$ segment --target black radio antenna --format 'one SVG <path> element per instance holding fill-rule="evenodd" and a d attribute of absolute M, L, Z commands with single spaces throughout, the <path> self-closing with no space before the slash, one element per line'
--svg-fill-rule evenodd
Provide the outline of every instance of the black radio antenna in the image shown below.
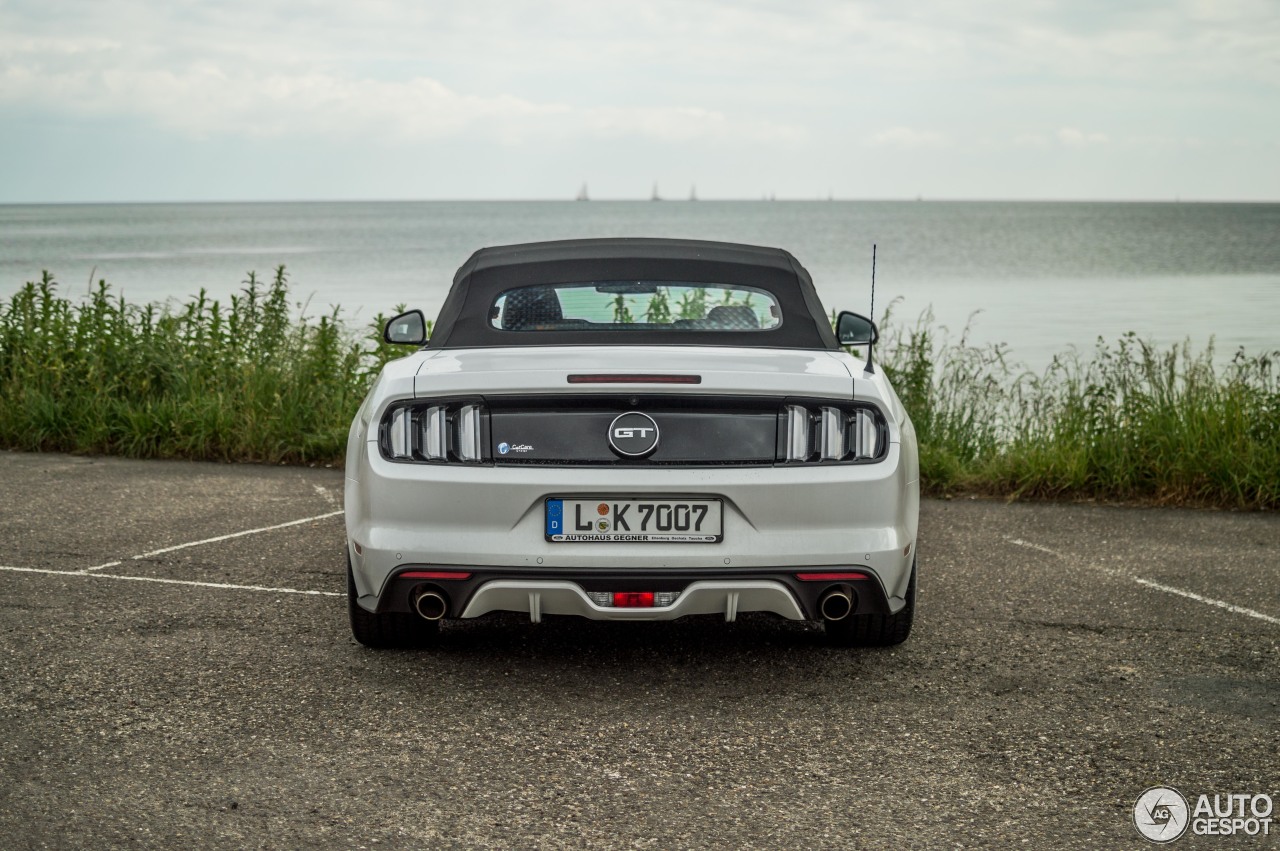
<path fill-rule="evenodd" d="M 873 242 L 873 253 L 871 279 L 871 301 L 869 318 L 874 322 L 874 302 L 875 286 L 877 245 Z"/>
<path fill-rule="evenodd" d="M 876 266 L 876 260 L 877 246 L 873 242 L 873 251 L 871 281 L 871 310 L 869 318 L 874 329 L 874 301 Z M 867 360 L 864 369 L 864 373 L 875 374 L 873 362 L 873 348 L 874 340 L 868 342 L 867 349 Z M 873 337 L 875 333 L 873 330 Z"/>

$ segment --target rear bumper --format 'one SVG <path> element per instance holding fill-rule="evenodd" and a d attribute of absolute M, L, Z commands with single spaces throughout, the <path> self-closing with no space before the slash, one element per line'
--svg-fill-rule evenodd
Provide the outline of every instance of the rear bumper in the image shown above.
<path fill-rule="evenodd" d="M 597 620 L 671 620 L 694 614 L 722 614 L 729 622 L 742 612 L 769 612 L 790 620 L 820 620 L 819 599 L 838 585 L 853 597 L 853 614 L 883 614 L 894 610 L 879 580 L 871 572 L 861 572 L 857 578 L 809 581 L 797 578 L 803 571 L 700 572 L 676 571 L 640 573 L 603 571 L 586 574 L 544 570 L 522 571 L 431 566 L 432 571 L 467 571 L 467 579 L 420 579 L 405 575 L 422 570 L 423 566 L 409 566 L 390 575 L 380 595 L 362 600 L 380 612 L 412 612 L 412 600 L 423 591 L 434 591 L 446 599 L 446 618 L 474 618 L 498 611 L 525 613 L 536 623 L 545 615 L 571 615 Z M 673 605 L 649 608 L 620 608 L 599 604 L 590 597 L 590 592 L 666 592 L 678 594 Z"/>
<path fill-rule="evenodd" d="M 804 620 L 803 616 L 792 594 L 780 583 L 759 580 L 715 581 L 697 581 L 686 587 L 671 605 L 661 607 L 623 608 L 601 606 L 589 598 L 580 585 L 565 581 L 530 580 L 495 580 L 482 585 L 471 598 L 462 613 L 462 618 L 472 618 L 494 611 L 527 612 L 535 623 L 544 615 L 574 615 L 597 620 L 671 620 L 688 615 L 723 613 L 727 621 L 735 621 L 738 611 L 768 611 L 791 620 Z"/>

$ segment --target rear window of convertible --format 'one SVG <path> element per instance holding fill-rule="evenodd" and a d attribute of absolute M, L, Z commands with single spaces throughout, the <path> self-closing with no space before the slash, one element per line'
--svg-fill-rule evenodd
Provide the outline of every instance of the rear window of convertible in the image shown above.
<path fill-rule="evenodd" d="M 768 331 L 782 326 L 782 313 L 775 298 L 763 289 L 727 284 L 660 281 L 607 281 L 532 285 L 502 291 L 490 308 L 489 319 L 492 328 L 507 331 L 535 332 L 540 331 L 615 330 L 622 333 L 630 330 L 715 331 Z"/>

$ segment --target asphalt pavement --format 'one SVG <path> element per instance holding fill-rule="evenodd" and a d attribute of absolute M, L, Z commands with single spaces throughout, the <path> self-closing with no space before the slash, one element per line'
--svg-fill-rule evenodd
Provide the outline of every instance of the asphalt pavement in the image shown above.
<path fill-rule="evenodd" d="M 605 624 L 561 617 L 534 625 L 508 615 L 445 624 L 438 647 L 414 652 L 366 650 L 350 638 L 345 607 L 340 471 L 328 469 L 136 461 L 0 452 L 0 848 L 579 848 L 1142 848 L 1133 805 L 1149 786 L 1173 786 L 1195 807 L 1199 795 L 1280 795 L 1280 515 L 964 499 L 924 502 L 921 521 L 919 606 L 914 634 L 897 649 L 828 648 L 819 628 L 758 615 L 730 624 L 709 616 L 666 624 Z M 1270 836 L 1185 834 L 1172 848 L 1280 847 L 1279 811 Z"/>

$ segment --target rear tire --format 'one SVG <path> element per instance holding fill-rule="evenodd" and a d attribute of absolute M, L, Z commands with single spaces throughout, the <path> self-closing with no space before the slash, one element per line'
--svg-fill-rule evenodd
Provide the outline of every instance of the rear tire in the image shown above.
<path fill-rule="evenodd" d="M 838 621 L 824 621 L 828 642 L 836 646 L 854 647 L 894 646 L 903 643 L 909 636 L 912 629 L 916 599 L 917 565 L 914 558 L 906 595 L 906 605 L 896 614 L 875 614 L 853 615 Z"/>
<path fill-rule="evenodd" d="M 353 636 L 362 645 L 377 649 L 422 647 L 433 643 L 439 631 L 439 621 L 427 621 L 414 614 L 397 612 L 379 613 L 367 612 L 357 601 L 358 596 L 348 553 L 347 566 L 347 589 L 349 618 Z"/>

